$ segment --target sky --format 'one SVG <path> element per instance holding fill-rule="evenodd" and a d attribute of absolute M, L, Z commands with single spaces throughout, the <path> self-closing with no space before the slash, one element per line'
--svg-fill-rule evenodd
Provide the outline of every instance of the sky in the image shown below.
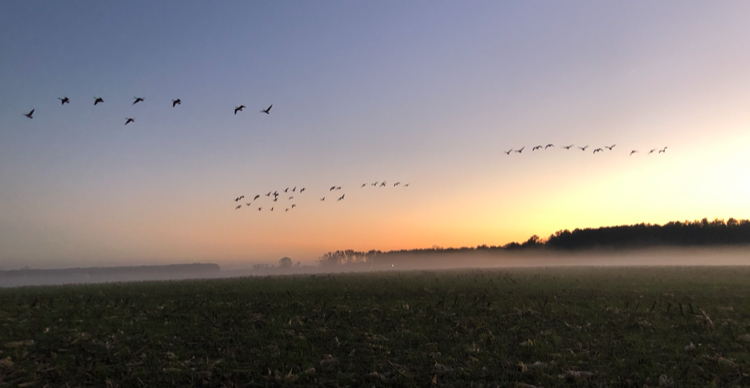
<path fill-rule="evenodd" d="M 507 244 L 564 229 L 719 218 L 750 219 L 750 49 L 750 3 L 689 1 L 451 2 L 447 1 L 309 2 L 186 1 L 52 2 L 0 2 L 0 269 L 214 262 L 228 268 L 275 262 L 284 255 L 307 264 L 329 250 L 382 250 Z M 276 190 L 281 194 L 276 204 L 262 194 Z M 594 154 L 593 149 L 615 144 L 614 149 Z M 531 147 L 548 144 L 555 146 L 533 152 Z M 386 187 L 361 186 L 386 180 Z M 293 200 L 283 189 L 296 187 Z M 235 197 L 245 195 L 239 210 Z M 94 96 L 106 101 L 94 107 Z M 134 96 L 146 99 L 133 106 Z M 233 115 L 239 104 L 248 108 Z M 269 115 L 259 112 L 273 104 Z"/>

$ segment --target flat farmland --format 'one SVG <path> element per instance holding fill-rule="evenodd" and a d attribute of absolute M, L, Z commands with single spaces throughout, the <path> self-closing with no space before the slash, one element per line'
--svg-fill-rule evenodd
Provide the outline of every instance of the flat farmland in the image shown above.
<path fill-rule="evenodd" d="M 359 273 L 328 275 L 307 275 L 0 289 L 0 387 L 162 387 L 169 386 L 238 387 L 293 386 L 324 387 L 651 387 L 748 386 L 750 365 L 750 267 L 571 267 Z"/>

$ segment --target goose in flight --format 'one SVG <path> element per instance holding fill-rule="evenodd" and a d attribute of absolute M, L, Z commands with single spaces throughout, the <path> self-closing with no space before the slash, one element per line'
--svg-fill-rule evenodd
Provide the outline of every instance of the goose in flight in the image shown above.
<path fill-rule="evenodd" d="M 598 148 L 594 149 L 593 153 L 595 154 L 597 152 L 603 152 L 603 149 L 601 148 Z"/>
<path fill-rule="evenodd" d="M 305 190 L 304 186 L 300 191 L 301 194 L 304 190 L 305 192 Z"/>
<path fill-rule="evenodd" d="M 572 146 L 573 148 L 573 145 L 569 145 L 567 146 L 563 146 L 564 149 L 569 150 Z"/>
<path fill-rule="evenodd" d="M 286 194 L 288 192 L 289 188 L 287 187 L 284 191 Z"/>
<path fill-rule="evenodd" d="M 540 145 L 534 147 L 533 146 L 532 151 L 538 150 L 536 149 L 540 149 L 544 148 Z"/>
<path fill-rule="evenodd" d="M 522 147 L 521 149 L 513 151 L 520 154 L 525 148 L 526 147 Z"/>
<path fill-rule="evenodd" d="M 387 182 L 385 181 L 383 181 L 380 185 L 380 187 L 385 187 Z"/>
<path fill-rule="evenodd" d="M 509 154 L 513 151 L 512 147 L 511 149 L 507 151 L 502 151 L 505 153 L 507 154 L 505 155 L 511 155 Z"/>
<path fill-rule="evenodd" d="M 173 109 L 176 105 L 180 105 L 181 103 L 181 99 L 175 99 L 177 100 L 172 100 L 173 104 Z"/>
<path fill-rule="evenodd" d="M 131 104 L 134 105 L 139 102 L 143 102 L 144 100 L 144 98 L 137 97 L 133 97 L 135 98 L 135 101 Z"/>
<path fill-rule="evenodd" d="M 291 208 L 297 207 L 296 206 L 296 204 L 292 204 Z"/>
<path fill-rule="evenodd" d="M 341 190 L 341 188 L 342 187 L 338 186 L 337 185 L 336 190 Z"/>
<path fill-rule="evenodd" d="M 243 205 L 239 205 L 234 209 L 236 210 L 240 209 L 242 206 Z"/>
<path fill-rule="evenodd" d="M 321 201 L 325 201 L 325 197 L 323 197 L 319 200 Z"/>
<path fill-rule="evenodd" d="M 291 200 L 295 197 L 291 196 L 287 199 Z"/>
<path fill-rule="evenodd" d="M 588 145 L 583 147 L 577 147 L 580 149 L 583 151 L 584 151 L 589 147 Z"/>
<path fill-rule="evenodd" d="M 554 145 L 552 144 L 547 144 L 544 148 L 545 150 L 550 147 L 554 147 Z"/>
<path fill-rule="evenodd" d="M 275 196 L 273 197 L 278 197 L 279 195 L 278 191 L 274 191 L 273 195 Z"/>
<path fill-rule="evenodd" d="M 271 211 L 275 210 L 274 209 L 273 206 L 270 210 Z"/>
<path fill-rule="evenodd" d="M 393 186 L 395 187 L 401 184 L 400 182 L 396 182 L 396 184 L 395 182 Z"/>
<path fill-rule="evenodd" d="M 126 118 L 125 126 L 126 125 L 129 123 L 134 122 L 134 119 L 132 118 Z"/>
<path fill-rule="evenodd" d="M 234 110 L 234 115 L 235 113 L 235 116 L 238 111 L 242 111 L 245 107 L 244 105 L 241 105 L 237 107 Z"/>
<path fill-rule="evenodd" d="M 269 191 L 267 194 L 264 194 L 268 197 L 271 197 L 269 196 L 273 193 Z"/>
<path fill-rule="evenodd" d="M 330 191 L 332 191 L 336 189 L 336 186 L 332 186 L 329 190 Z"/>
<path fill-rule="evenodd" d="M 629 156 L 633 156 L 631 155 L 638 152 L 637 150 L 632 150 L 629 155 Z"/>
<path fill-rule="evenodd" d="M 256 195 L 253 200 L 257 200 L 260 196 L 261 195 Z"/>
<path fill-rule="evenodd" d="M 655 151 L 657 150 L 655 149 L 651 149 L 653 150 L 650 150 L 648 154 L 649 154 L 649 155 Z"/>
<path fill-rule="evenodd" d="M 617 145 L 615 144 L 614 144 L 610 146 L 606 146 L 604 147 L 610 150 L 610 151 Z"/>
<path fill-rule="evenodd" d="M 289 210 L 289 208 L 287 208 L 286 207 L 285 212 L 288 212 Z"/>
<path fill-rule="evenodd" d="M 95 97 L 95 100 L 94 105 L 97 105 L 98 103 L 102 103 L 105 101 L 100 97 Z"/>
<path fill-rule="evenodd" d="M 61 105 L 63 105 L 67 103 L 69 104 L 70 102 L 68 97 L 63 97 L 65 98 L 59 98 L 57 99 L 61 100 Z"/>
<path fill-rule="evenodd" d="M 667 148 L 666 145 L 664 148 L 658 151 L 658 153 L 665 153 Z"/>
<path fill-rule="evenodd" d="M 24 114 L 24 116 L 28 117 L 30 119 L 34 118 L 32 117 L 35 110 L 36 109 L 32 109 L 29 113 Z"/>
<path fill-rule="evenodd" d="M 252 203 L 247 203 L 245 204 L 249 207 L 251 204 Z"/>
<path fill-rule="evenodd" d="M 375 182 L 371 184 L 371 186 L 376 187 L 378 184 L 378 182 Z"/>
<path fill-rule="evenodd" d="M 340 197 L 339 197 L 337 201 L 340 201 L 344 199 L 345 194 L 344 194 Z"/>
<path fill-rule="evenodd" d="M 263 113 L 270 114 L 270 111 L 273 105 L 272 103 L 267 109 L 263 110 L 260 111 Z"/>
<path fill-rule="evenodd" d="M 259 206 L 258 211 L 261 211 L 262 209 L 262 207 L 260 207 Z"/>
<path fill-rule="evenodd" d="M 409 187 L 409 183 L 407 183 L 403 186 L 405 187 Z"/>
<path fill-rule="evenodd" d="M 277 202 L 278 201 L 278 197 L 274 197 L 273 202 Z"/>
<path fill-rule="evenodd" d="M 292 190 L 292 192 L 295 192 L 296 190 L 296 185 Z"/>

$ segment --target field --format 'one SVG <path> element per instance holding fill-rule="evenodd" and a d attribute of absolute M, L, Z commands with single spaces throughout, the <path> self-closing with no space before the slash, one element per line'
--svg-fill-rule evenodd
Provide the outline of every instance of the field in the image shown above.
<path fill-rule="evenodd" d="M 656 387 L 748 386 L 750 365 L 750 268 L 737 267 L 573 268 L 389 272 L 362 274 L 315 275 L 26 288 L 0 290 L 0 387 L 146 387 L 185 386 L 218 387 L 294 386 L 355 387 L 528 387 Z"/>

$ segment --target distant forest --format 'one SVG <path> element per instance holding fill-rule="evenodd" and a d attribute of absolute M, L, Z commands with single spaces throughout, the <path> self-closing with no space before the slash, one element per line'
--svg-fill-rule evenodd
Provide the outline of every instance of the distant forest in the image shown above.
<path fill-rule="evenodd" d="M 641 223 L 641 224 L 569 230 L 561 230 L 544 239 L 534 235 L 522 243 L 512 242 L 502 246 L 491 246 L 483 245 L 475 247 L 445 248 L 436 246 L 426 249 L 387 251 L 372 250 L 367 252 L 348 250 L 329 252 L 321 256 L 317 263 L 322 266 L 362 263 L 380 264 L 408 254 L 410 256 L 461 253 L 490 253 L 535 251 L 548 251 L 569 252 L 596 249 L 615 249 L 619 250 L 664 247 L 727 246 L 750 245 L 750 220 L 738 220 L 731 218 L 726 221 L 719 219 L 709 221 L 705 218 L 699 221 L 672 222 L 662 225 Z"/>

